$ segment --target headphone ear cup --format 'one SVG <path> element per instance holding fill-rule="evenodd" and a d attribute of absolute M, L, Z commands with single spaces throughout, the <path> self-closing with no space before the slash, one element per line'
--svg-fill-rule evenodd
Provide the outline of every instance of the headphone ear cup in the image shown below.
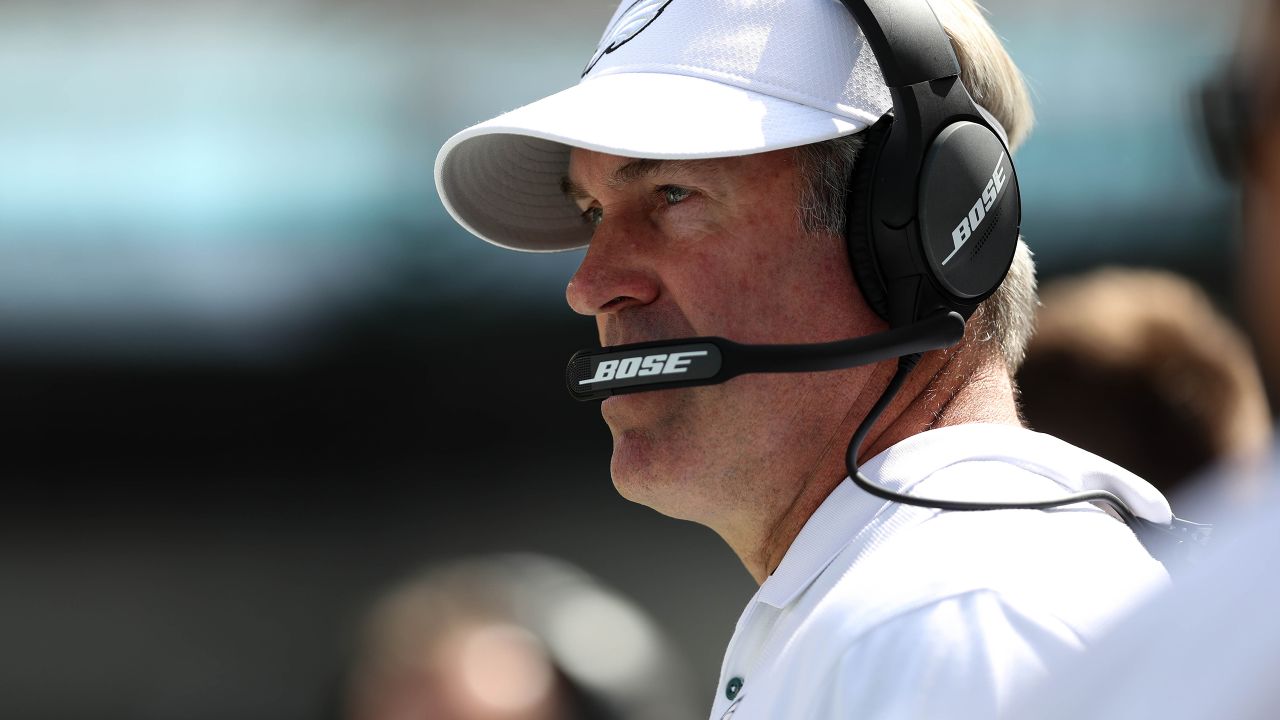
<path fill-rule="evenodd" d="M 871 210 L 876 167 L 881 153 L 887 141 L 893 118 L 891 114 L 887 114 L 865 131 L 865 141 L 850 176 L 845 203 L 845 237 L 851 268 L 860 289 L 868 305 L 882 318 L 888 319 L 888 296 L 873 247 Z"/>

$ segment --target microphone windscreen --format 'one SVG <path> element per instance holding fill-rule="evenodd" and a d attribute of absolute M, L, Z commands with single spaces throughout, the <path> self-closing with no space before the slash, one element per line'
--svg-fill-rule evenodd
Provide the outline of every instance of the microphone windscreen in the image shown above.
<path fill-rule="evenodd" d="M 566 369 L 566 385 L 573 398 L 583 401 L 601 399 L 637 388 L 654 389 L 645 387 L 660 384 L 669 387 L 675 387 L 712 382 L 722 368 L 722 356 L 720 350 L 713 342 L 698 339 L 682 342 L 664 341 L 581 351 L 571 358 Z"/>

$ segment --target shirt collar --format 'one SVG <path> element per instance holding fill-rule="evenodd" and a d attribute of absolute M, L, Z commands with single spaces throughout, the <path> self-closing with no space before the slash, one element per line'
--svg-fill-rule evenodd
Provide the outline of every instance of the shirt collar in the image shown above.
<path fill-rule="evenodd" d="M 944 427 L 913 435 L 883 451 L 859 466 L 864 475 L 888 489 L 904 492 L 942 468 L 969 460 L 1000 460 L 1056 481 L 1067 491 L 1107 488 L 1125 500 L 1140 516 L 1166 524 L 1172 516 L 1167 502 L 1155 488 L 1121 467 L 1058 439 L 1017 426 L 974 423 Z M 804 524 L 777 568 L 760 587 L 755 599 L 781 609 L 789 605 L 817 578 L 844 548 L 852 543 L 873 544 L 888 536 L 897 522 L 939 511 L 898 505 L 867 494 L 847 478 L 834 489 Z M 891 525 L 878 532 L 868 532 L 877 518 Z"/>
<path fill-rule="evenodd" d="M 788 606 L 874 518 L 891 504 L 864 492 L 847 478 L 839 483 L 810 517 L 790 546 L 779 565 L 762 585 L 756 596 L 757 600 L 778 608 Z M 860 466 L 863 474 L 894 490 L 902 490 L 916 473 L 916 460 L 909 448 L 920 444 L 913 441 L 922 434 L 905 440 L 878 454 Z"/>

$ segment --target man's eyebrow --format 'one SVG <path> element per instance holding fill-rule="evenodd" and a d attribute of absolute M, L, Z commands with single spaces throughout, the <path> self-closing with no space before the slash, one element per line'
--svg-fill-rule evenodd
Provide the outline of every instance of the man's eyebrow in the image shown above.
<path fill-rule="evenodd" d="M 639 180 L 664 172 L 681 173 L 717 171 L 719 167 L 695 160 L 636 159 L 628 162 L 616 169 L 605 182 L 610 188 L 618 188 Z M 566 176 L 561 179 L 560 187 L 565 196 L 574 201 L 592 199 L 592 194 Z"/>
<path fill-rule="evenodd" d="M 616 188 L 663 172 L 686 173 L 700 170 L 704 173 L 713 166 L 702 161 L 692 160 L 674 160 L 636 159 L 625 164 L 614 171 L 607 182 L 610 187 Z"/>
<path fill-rule="evenodd" d="M 589 200 L 593 197 L 586 190 L 565 176 L 560 180 L 560 188 L 563 194 L 570 200 L 576 202 L 582 200 Z"/>

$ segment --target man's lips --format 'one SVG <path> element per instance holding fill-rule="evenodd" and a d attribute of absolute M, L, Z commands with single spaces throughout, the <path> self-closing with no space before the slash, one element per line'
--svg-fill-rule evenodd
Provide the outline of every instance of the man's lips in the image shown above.
<path fill-rule="evenodd" d="M 672 342 L 681 342 L 687 339 L 698 335 L 690 330 L 649 332 L 639 331 L 606 331 L 602 340 L 602 348 L 645 343 Z"/>
<path fill-rule="evenodd" d="M 646 313 L 643 309 L 632 309 L 618 314 L 604 317 L 599 325 L 599 334 L 602 347 L 611 347 L 651 342 L 674 341 L 698 335 L 680 315 L 663 317 L 652 310 Z"/>

